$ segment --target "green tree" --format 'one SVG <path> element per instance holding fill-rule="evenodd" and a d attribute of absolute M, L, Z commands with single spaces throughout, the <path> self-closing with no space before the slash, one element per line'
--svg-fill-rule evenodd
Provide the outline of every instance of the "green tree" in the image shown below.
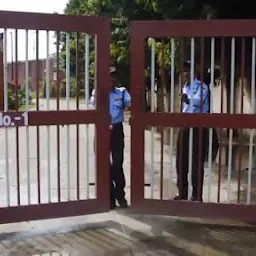
<path fill-rule="evenodd" d="M 111 17 L 111 33 L 112 39 L 110 47 L 111 53 L 111 63 L 118 67 L 120 74 L 120 83 L 128 88 L 129 84 L 129 62 L 130 58 L 129 53 L 129 29 L 131 21 L 136 20 L 152 20 L 175 19 L 201 19 L 224 18 L 243 18 L 248 17 L 249 13 L 255 16 L 241 0 L 233 1 L 229 0 L 225 1 L 215 0 L 173 0 L 171 1 L 165 0 L 78 0 L 70 0 L 65 9 L 65 14 L 88 15 L 97 15 Z M 157 41 L 157 47 L 156 52 L 158 61 L 156 67 L 157 71 L 156 74 L 159 75 L 161 48 L 164 49 L 163 59 L 161 63 L 163 70 L 162 74 L 165 78 L 164 84 L 169 85 L 170 55 L 170 40 L 166 38 L 159 38 Z M 76 65 L 75 61 L 76 49 L 76 35 L 72 33 L 70 42 L 71 56 L 71 75 L 75 76 Z M 60 39 L 62 46 L 62 67 L 65 68 L 65 34 L 62 34 Z M 150 50 L 146 49 L 146 74 L 149 74 L 150 58 Z M 200 44 L 197 40 L 195 52 L 197 62 L 200 58 Z M 93 63 L 94 57 L 94 43 L 91 39 L 90 52 L 90 59 Z M 185 42 L 185 58 L 189 58 L 190 54 L 189 42 Z M 216 55 L 220 54 L 220 41 L 216 40 Z M 209 51 L 210 40 L 205 40 L 205 45 L 206 51 Z M 81 53 L 83 56 L 84 46 L 84 38 L 81 38 Z M 92 79 L 94 72 L 94 66 L 91 64 L 90 73 Z M 205 60 L 206 65 L 210 64 L 209 54 L 206 54 L 207 58 Z M 179 43 L 175 40 L 175 48 L 179 49 Z M 176 59 L 176 71 L 179 72 L 177 63 L 180 60 Z M 162 87 L 161 82 L 157 87 Z M 216 56 L 218 60 L 221 56 Z M 232 11 L 229 9 L 232 5 Z M 84 60 L 81 64 L 83 67 Z M 93 79 L 91 84 L 93 86 Z"/>
<path fill-rule="evenodd" d="M 112 24 L 112 40 L 110 48 L 111 50 L 111 60 L 112 64 L 116 65 L 120 72 L 120 82 L 126 86 L 129 85 L 129 27 L 131 20 L 149 20 L 176 19 L 180 19 L 184 18 L 189 19 L 206 18 L 209 13 L 213 13 L 213 8 L 208 4 L 207 6 L 207 1 L 189 0 L 174 0 L 172 1 L 164 0 L 105 0 L 101 1 L 97 0 L 70 0 L 65 9 L 65 14 L 75 14 L 98 15 L 110 17 Z M 74 36 L 70 43 L 71 55 L 71 75 L 75 76 L 75 38 Z M 65 37 L 63 34 L 61 38 L 63 49 L 61 56 L 65 59 Z M 94 55 L 93 50 L 90 55 Z"/>

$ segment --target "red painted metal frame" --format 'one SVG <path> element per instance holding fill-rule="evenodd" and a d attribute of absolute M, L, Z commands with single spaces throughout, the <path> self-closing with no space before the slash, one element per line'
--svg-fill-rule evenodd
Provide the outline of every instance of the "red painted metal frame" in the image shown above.
<path fill-rule="evenodd" d="M 208 127 L 231 128 L 256 128 L 256 116 L 247 114 L 237 114 L 233 115 L 227 114 L 195 114 L 163 113 L 146 113 L 144 105 L 145 101 L 144 95 L 145 91 L 144 62 L 145 59 L 144 46 L 145 39 L 149 37 L 157 38 L 162 37 L 255 37 L 256 33 L 254 28 L 256 25 L 256 20 L 242 20 L 180 21 L 136 21 L 132 23 L 131 28 L 131 93 L 132 97 L 131 118 L 131 198 L 132 212 L 137 213 L 156 214 L 193 217 L 229 218 L 256 221 L 256 205 L 246 205 L 207 203 L 182 201 L 145 199 L 144 196 L 144 133 L 146 126 L 179 127 Z"/>
<path fill-rule="evenodd" d="M 109 201 L 109 132 L 109 127 L 110 119 L 107 111 L 108 107 L 108 97 L 103 96 L 108 94 L 110 87 L 110 83 L 108 73 L 110 62 L 110 53 L 109 49 L 110 41 L 110 20 L 104 17 L 84 16 L 72 16 L 52 14 L 48 14 L 13 12 L 0 11 L 0 28 L 13 29 L 42 30 L 72 32 L 81 32 L 95 35 L 96 41 L 96 85 L 97 103 L 96 110 L 92 110 L 84 111 L 80 110 L 70 111 L 35 111 L 29 112 L 29 126 L 55 125 L 76 124 L 95 124 L 96 132 L 96 152 L 97 156 L 96 167 L 96 186 L 97 184 L 96 195 L 97 199 L 81 200 L 75 201 L 23 206 L 19 206 L 0 208 L 1 216 L 0 223 L 6 223 L 33 220 L 82 215 L 109 211 L 110 206 Z M 20 112 L 10 112 L 9 115 L 16 115 Z"/>
<path fill-rule="evenodd" d="M 0 111 L 3 111 L 4 107 L 4 92 L 3 87 L 4 89 L 3 73 L 3 53 L 1 47 L 0 48 Z M 0 43 L 1 45 L 1 41 Z"/>

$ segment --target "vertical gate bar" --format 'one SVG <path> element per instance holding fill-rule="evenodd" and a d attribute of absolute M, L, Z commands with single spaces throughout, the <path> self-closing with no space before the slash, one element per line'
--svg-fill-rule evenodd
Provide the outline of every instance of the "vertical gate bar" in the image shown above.
<path fill-rule="evenodd" d="M 61 110 L 60 109 L 60 77 L 59 58 L 59 51 L 60 37 L 60 33 L 58 30 L 56 33 L 56 65 L 57 71 L 56 69 L 57 79 L 56 83 L 57 87 L 57 111 Z M 57 125 L 57 174 L 58 192 L 58 200 L 60 203 L 61 199 L 61 186 L 60 167 L 60 125 Z"/>
<path fill-rule="evenodd" d="M 173 38 L 171 38 L 171 79 L 170 98 L 170 112 L 173 113 L 174 113 L 174 97 L 175 89 L 174 91 L 175 81 L 175 39 Z M 170 129 L 170 168 L 169 177 L 170 183 L 169 187 L 171 187 L 172 182 L 173 162 L 173 150 L 174 134 L 174 130 L 172 126 Z M 170 194 L 171 196 L 171 193 Z"/>
<path fill-rule="evenodd" d="M 17 127 L 15 128 L 16 132 L 16 167 L 17 185 L 17 201 L 18 207 L 20 204 L 20 169 L 19 162 L 20 164 L 19 143 L 19 127 Z M 18 86 L 19 88 L 18 81 L 18 41 L 18 31 L 16 28 L 15 33 L 15 62 L 16 60 L 15 67 L 15 98 L 16 105 L 15 107 L 17 112 L 19 110 L 19 106 L 18 91 Z"/>
<path fill-rule="evenodd" d="M 46 99 L 47 107 L 46 105 L 48 112 L 50 109 L 50 65 L 49 46 L 49 31 L 47 31 L 46 40 Z M 48 201 L 50 204 L 51 200 L 51 163 L 50 140 L 50 126 L 47 126 L 47 158 L 48 182 Z"/>
<path fill-rule="evenodd" d="M 155 95 L 154 91 L 155 87 L 155 39 L 152 39 L 151 52 L 151 92 L 150 90 L 151 95 L 150 100 L 151 98 L 151 112 L 154 112 L 155 104 Z M 154 166 L 154 145 L 155 140 L 154 136 L 155 132 L 155 127 L 151 127 L 151 146 L 150 151 L 151 155 L 151 197 L 153 200 L 154 196 L 155 179 Z"/>
<path fill-rule="evenodd" d="M 241 78 L 241 98 L 240 113 L 243 114 L 244 98 L 243 96 L 244 92 L 244 88 L 245 70 L 245 38 L 242 38 L 242 42 L 241 57 Z M 241 140 L 239 144 L 239 150 L 238 169 L 238 188 L 237 199 L 237 203 L 240 203 L 240 194 L 241 178 L 241 174 L 242 156 L 242 147 L 243 141 Z M 239 134 L 242 134 L 243 130 L 244 129 L 239 129 Z"/>
<path fill-rule="evenodd" d="M 247 184 L 248 182 L 247 189 L 247 199 L 246 203 L 249 204 L 251 203 L 251 191 L 252 175 L 252 171 L 253 151 L 253 147 L 254 135 L 254 131 L 252 128 L 250 131 L 249 154 L 248 165 L 248 171 Z M 251 114 L 255 114 L 255 63 L 256 65 L 255 57 L 256 51 L 255 42 L 255 38 L 252 38 L 252 59 L 251 78 Z"/>
<path fill-rule="evenodd" d="M 8 80 L 7 53 L 7 29 L 5 29 L 4 32 L 4 43 L 3 47 L 4 63 L 4 112 L 7 112 L 8 110 Z M 7 206 L 10 206 L 10 188 L 9 169 L 9 129 L 7 128 L 5 128 L 5 157 L 6 169 L 5 167 L 6 173 L 6 196 Z"/>
<path fill-rule="evenodd" d="M 109 52 L 110 38 L 110 22 L 106 22 L 102 28 L 101 33 L 97 34 L 95 42 L 96 49 L 95 50 L 95 63 L 96 93 L 97 97 L 96 106 L 96 113 L 102 118 L 106 118 L 104 122 L 100 121 L 96 121 L 96 155 L 97 159 L 96 164 L 96 195 L 98 200 L 108 208 L 110 207 L 110 184 L 109 180 L 110 176 L 109 167 L 110 167 L 109 146 L 109 134 L 110 136 L 109 126 L 110 124 L 108 119 L 109 115 L 107 111 L 109 104 L 109 98 L 105 96 L 108 95 L 110 88 L 110 79 L 108 75 L 108 71 L 110 64 L 110 56 Z M 103 142 L 104 146 L 101 145 Z"/>
<path fill-rule="evenodd" d="M 28 47 L 29 41 L 28 34 L 28 30 L 26 30 L 26 44 L 25 53 L 26 57 L 25 64 L 25 99 L 26 111 L 28 111 L 29 107 L 29 95 L 30 91 L 29 86 L 29 70 L 28 57 L 29 45 Z M 28 203 L 29 205 L 31 202 L 31 188 L 30 179 L 31 181 L 30 172 L 30 143 L 29 132 L 29 128 L 30 127 L 26 126 L 26 159 L 27 177 Z"/>
<path fill-rule="evenodd" d="M 201 79 L 200 88 L 200 113 L 204 112 L 203 111 L 203 94 L 202 96 L 203 90 L 203 85 L 202 87 L 204 80 L 204 53 L 205 47 L 204 38 L 201 38 L 200 41 L 200 81 Z M 199 153 L 200 155 L 200 152 Z"/>
<path fill-rule="evenodd" d="M 188 191 L 188 198 L 190 198 L 192 194 L 192 181 L 191 177 L 192 171 L 192 167 L 193 141 L 193 128 L 190 127 L 189 130 L 189 144 L 188 169 L 188 176 L 189 174 L 188 181 L 189 186 Z M 190 92 L 194 91 L 193 90 L 194 73 L 195 57 L 195 38 L 191 38 L 191 53 L 190 60 L 191 64 L 190 79 Z M 188 112 L 194 113 L 192 112 L 193 106 L 193 93 L 191 93 L 190 106 L 190 111 Z"/>
<path fill-rule="evenodd" d="M 144 126 L 141 121 L 141 118 L 143 115 L 144 110 L 143 101 L 145 99 L 144 88 L 141 86 L 144 82 L 145 54 L 144 43 L 144 38 L 140 36 L 141 34 L 134 24 L 132 24 L 131 35 L 131 43 L 130 47 L 131 51 L 131 95 L 132 99 L 131 110 L 132 114 L 131 119 L 132 124 L 131 127 L 132 140 L 131 138 L 131 166 L 134 166 L 131 170 L 131 201 L 132 205 L 140 205 L 145 196 L 144 189 L 144 183 L 145 177 L 144 173 L 145 165 L 145 158 L 144 154 L 145 146 L 145 130 Z"/>
<path fill-rule="evenodd" d="M 89 108 L 89 97 L 90 89 L 89 91 L 90 86 L 89 81 L 89 70 L 90 60 L 89 62 L 90 54 L 89 50 L 90 36 L 87 34 L 85 34 L 85 102 L 86 110 L 90 109 Z M 89 172 L 90 167 L 89 146 L 89 126 L 87 123 L 86 128 L 86 171 L 86 191 L 87 199 L 89 199 L 89 192 L 90 174 L 90 170 Z"/>
<path fill-rule="evenodd" d="M 4 31 L 4 37 L 3 52 L 4 72 L 4 104 L 4 111 L 8 111 L 8 72 L 7 53 L 8 55 L 7 40 L 8 42 L 7 35 L 8 31 L 6 28 Z"/>
<path fill-rule="evenodd" d="M 184 139 L 182 134 L 184 133 L 181 130 L 185 129 L 182 127 L 180 127 L 180 131 L 179 131 L 177 140 L 176 159 L 176 169 L 178 169 L 180 179 L 178 179 L 179 185 L 178 183 L 179 194 L 180 198 L 182 196 L 181 193 L 182 193 L 180 184 L 183 184 L 184 179 L 184 175 L 183 168 L 184 164 L 182 160 L 183 160 L 183 141 Z M 180 91 L 180 95 L 182 95 L 183 91 L 183 85 L 184 61 L 184 38 L 181 38 L 180 41 L 180 64 L 179 69 L 180 73 L 179 77 Z M 181 99 L 180 107 L 180 111 L 182 114 L 183 110 L 183 103 Z M 177 166 L 179 166 L 179 170 L 178 168 Z M 179 154 L 178 152 L 179 149 Z M 178 157 L 179 155 L 179 159 Z"/>
<path fill-rule="evenodd" d="M 198 171 L 197 180 L 197 185 L 198 183 L 197 190 L 197 196 L 196 200 L 200 201 L 200 200 L 202 197 L 202 193 L 200 187 L 203 186 L 201 176 L 204 175 L 204 172 L 201 167 L 202 167 L 200 163 L 203 156 L 203 150 L 202 146 L 203 140 L 203 130 L 205 128 L 200 127 L 198 131 L 199 131 L 199 135 L 198 154 L 198 159 L 197 157 L 198 164 L 198 168 L 197 173 Z M 204 112 L 203 111 L 203 92 L 204 72 L 204 57 L 205 45 L 204 38 L 201 38 L 200 43 L 200 81 L 201 79 L 200 86 L 200 113 Z M 194 152 L 193 152 L 194 154 L 196 153 Z"/>
<path fill-rule="evenodd" d="M 224 66 L 225 60 L 225 39 L 226 38 L 222 37 L 221 42 L 221 78 L 220 76 L 221 82 L 221 104 L 220 109 L 221 107 L 221 113 L 223 113 L 223 108 L 224 90 L 224 85 L 226 85 L 226 78 Z M 220 188 L 221 184 L 222 164 L 222 133 L 220 137 L 220 141 L 219 145 L 220 145 L 219 152 L 219 156 L 218 175 L 218 182 L 217 197 L 217 201 L 219 204 L 220 200 L 221 192 Z"/>
<path fill-rule="evenodd" d="M 67 110 L 70 110 L 70 34 L 68 33 L 66 33 L 66 98 Z M 71 126 L 67 125 L 67 131 L 66 129 L 67 135 L 67 182 L 68 202 L 70 199 L 70 127 Z"/>
<path fill-rule="evenodd" d="M 37 29 L 36 34 L 36 111 L 39 111 L 39 92 L 40 94 L 39 85 L 39 33 Z M 41 199 L 41 191 L 40 172 L 40 129 L 38 125 L 37 124 L 36 130 L 37 136 L 36 134 L 37 140 L 37 178 L 38 188 L 37 186 L 38 192 L 38 202 L 40 205 Z"/>
<path fill-rule="evenodd" d="M 0 38 L 0 111 L 4 111 L 4 58 L 3 54 L 4 42 L 4 38 L 5 34 L 3 32 L 3 37 Z"/>
<path fill-rule="evenodd" d="M 230 114 L 233 114 L 234 110 L 234 92 L 235 66 L 235 39 L 236 38 L 232 37 L 231 42 L 231 77 L 230 104 Z M 227 192 L 227 201 L 229 204 L 230 200 L 230 193 L 231 195 L 230 186 L 231 182 L 232 164 L 232 149 L 233 133 L 233 129 L 230 129 L 229 132 L 229 141 L 228 168 L 228 178 L 227 187 L 228 185 Z"/>
<path fill-rule="evenodd" d="M 160 138 L 161 136 L 160 144 L 161 142 L 160 149 L 160 199 L 163 199 L 163 175 L 164 169 L 163 165 L 164 157 L 164 128 L 162 125 L 160 128 Z M 160 63 L 161 75 L 162 79 L 161 80 L 161 86 L 162 100 L 161 105 L 163 106 L 162 110 L 164 113 L 164 93 L 163 89 L 165 81 L 164 80 L 164 43 L 164 39 L 162 39 L 161 53 L 162 57 L 161 64 Z"/>
<path fill-rule="evenodd" d="M 161 142 L 160 159 L 160 199 L 163 199 L 163 175 L 164 167 L 163 169 L 164 153 L 164 129 L 165 128 L 161 127 L 161 131 L 160 133 L 161 139 L 160 144 Z"/>
<path fill-rule="evenodd" d="M 77 111 L 79 110 L 79 106 L 80 82 L 81 77 L 80 76 L 81 69 L 80 64 L 80 46 L 79 41 L 80 37 L 80 33 L 77 32 L 76 35 L 76 87 L 76 107 Z M 77 198 L 79 201 L 80 197 L 80 175 L 79 156 L 80 147 L 79 140 L 79 124 L 77 124 L 76 127 L 76 154 L 77 174 Z"/>
<path fill-rule="evenodd" d="M 94 97 L 95 101 L 95 105 L 96 111 L 98 110 L 99 106 L 98 102 L 99 96 L 97 98 L 97 90 L 99 90 L 98 87 L 99 89 L 97 82 L 97 76 L 98 72 L 97 67 L 98 69 L 97 62 L 97 54 L 98 48 L 97 50 L 97 45 L 99 42 L 98 36 L 94 36 L 94 50 L 95 48 L 94 57 L 93 67 L 94 69 L 94 75 L 93 77 L 94 81 L 94 85 L 96 97 Z M 97 169 L 98 162 L 98 158 L 99 156 L 97 153 L 97 126 L 95 123 L 94 140 L 94 149 L 96 157 L 95 156 L 94 162 Z M 94 174 L 95 185 L 94 192 L 96 194 L 96 198 L 98 198 L 98 180 L 97 182 L 98 176 L 98 170 L 96 170 L 96 171 Z M 110 163 L 109 161 L 109 165 L 110 167 Z M 110 137 L 110 132 L 109 135 Z M 109 170 L 110 172 L 110 169 Z"/>
<path fill-rule="evenodd" d="M 208 184 L 207 188 L 208 188 L 207 199 L 208 203 L 210 201 L 211 183 L 212 164 L 212 154 L 213 132 L 213 128 L 209 128 L 209 137 L 208 156 Z M 209 88 L 210 86 L 210 92 L 212 92 L 213 92 L 214 80 L 214 76 L 215 58 L 215 39 L 213 36 L 211 39 L 211 56 L 210 75 L 210 83 Z M 212 93 L 210 95 L 210 113 L 214 112 L 213 111 L 213 97 Z"/>
<path fill-rule="evenodd" d="M 183 80 L 184 64 L 184 38 L 181 38 L 180 41 L 180 66 L 179 64 L 180 74 L 179 78 L 180 82 L 180 94 L 182 94 L 183 84 Z M 182 112 L 183 107 L 181 103 L 180 108 L 180 112 Z"/>

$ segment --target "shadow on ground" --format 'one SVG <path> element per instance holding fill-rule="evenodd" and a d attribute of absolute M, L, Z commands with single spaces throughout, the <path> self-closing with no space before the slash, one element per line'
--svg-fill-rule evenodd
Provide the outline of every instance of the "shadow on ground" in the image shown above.
<path fill-rule="evenodd" d="M 222 225 L 210 224 L 203 224 L 181 220 L 175 219 L 177 220 L 167 217 L 158 217 L 154 216 L 154 222 L 151 216 L 134 216 L 134 218 L 151 226 L 153 234 L 159 232 L 159 227 L 161 227 L 162 231 L 170 234 L 176 236 L 179 240 L 183 240 L 187 242 L 189 247 L 191 247 L 190 252 L 195 249 L 197 255 L 226 255 L 235 256 L 256 255 L 256 227 L 238 227 Z"/>

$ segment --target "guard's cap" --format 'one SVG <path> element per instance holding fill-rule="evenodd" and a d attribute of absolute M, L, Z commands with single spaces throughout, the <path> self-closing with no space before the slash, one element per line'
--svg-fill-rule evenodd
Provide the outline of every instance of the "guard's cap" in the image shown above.
<path fill-rule="evenodd" d="M 192 69 L 191 68 L 191 64 L 190 60 L 188 60 L 183 63 L 183 67 L 184 71 Z"/>
<path fill-rule="evenodd" d="M 117 67 L 111 66 L 109 70 L 109 74 L 116 74 L 117 73 L 116 68 Z"/>

